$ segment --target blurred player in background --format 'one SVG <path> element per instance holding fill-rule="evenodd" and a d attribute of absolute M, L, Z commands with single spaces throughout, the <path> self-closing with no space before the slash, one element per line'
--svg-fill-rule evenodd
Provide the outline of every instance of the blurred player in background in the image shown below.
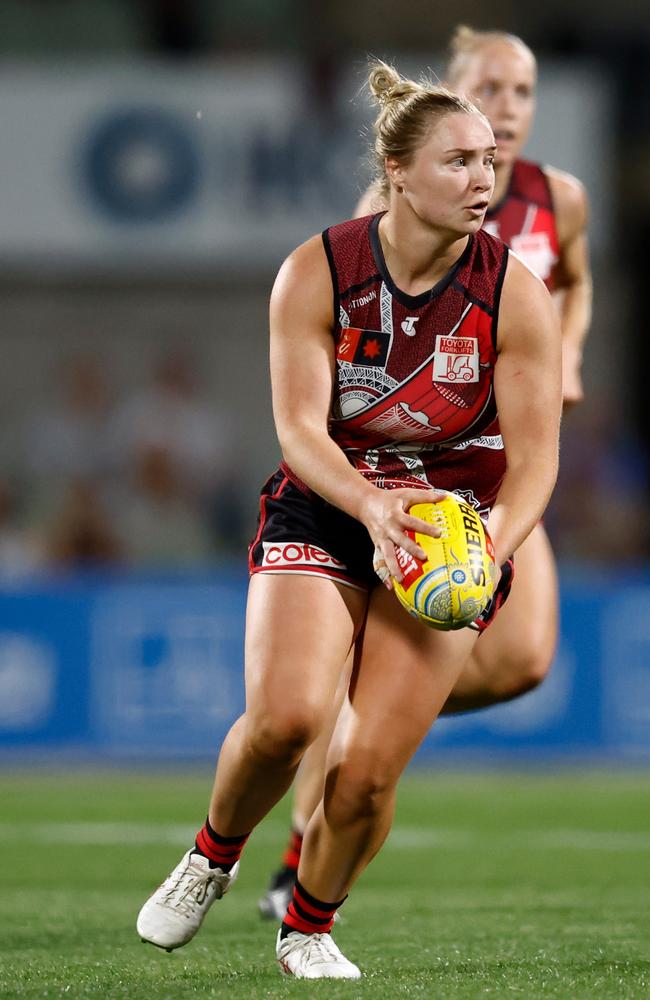
<path fill-rule="evenodd" d="M 391 67 L 376 64 L 368 81 L 377 105 L 376 152 L 389 207 L 386 214 L 343 222 L 301 245 L 282 266 L 271 297 L 271 368 L 275 420 L 284 462 L 263 489 L 258 533 L 250 549 L 251 572 L 246 633 L 246 712 L 232 727 L 221 749 L 208 818 L 179 864 L 141 909 L 136 926 L 143 940 L 171 950 L 192 939 L 212 903 L 231 887 L 247 836 L 291 786 L 301 756 L 331 719 L 333 697 L 349 651 L 355 646 L 355 669 L 344 716 L 331 744 L 324 794 L 307 827 L 292 899 L 277 937 L 276 952 L 281 970 L 300 978 L 358 978 L 361 971 L 340 952 L 330 933 L 337 909 L 384 841 L 391 827 L 398 779 L 448 698 L 476 641 L 508 591 L 512 553 L 538 523 L 556 476 L 561 387 L 559 327 L 547 289 L 501 242 L 480 229 L 494 187 L 494 137 L 488 121 L 469 101 L 449 91 L 404 80 Z M 407 514 L 410 503 L 438 498 L 443 490 L 458 489 L 486 515 L 501 576 L 495 597 L 472 627 L 449 633 L 427 628 L 407 615 L 391 593 L 391 577 L 402 580 L 396 546 L 421 559 L 424 554 L 406 529 L 437 536 L 440 530 Z M 468 379 L 457 383 L 447 375 L 461 345 Z"/>
<path fill-rule="evenodd" d="M 534 54 L 520 38 L 500 32 L 479 32 L 461 25 L 452 37 L 446 77 L 449 86 L 473 99 L 490 120 L 497 144 L 494 190 L 483 228 L 506 242 L 542 278 L 556 299 L 561 319 L 563 355 L 563 394 L 565 408 L 582 400 L 581 361 L 591 313 L 591 283 L 587 247 L 587 198 L 580 182 L 564 172 L 520 159 L 534 116 L 537 69 Z M 557 579 L 553 554 L 544 527 L 540 522 L 516 553 L 516 578 L 506 610 L 474 650 L 442 713 L 477 709 L 520 696 L 542 682 L 550 667 L 557 640 Z M 307 822 L 322 793 L 327 745 L 325 734 L 308 750 L 297 776 L 290 838 L 279 869 L 273 874 L 267 891 L 258 904 L 264 917 L 282 919 L 298 867 L 302 835 Z M 359 217 L 388 207 L 377 184 L 368 190 L 357 207 Z M 338 697 L 342 700 L 349 674 L 344 674 Z"/>

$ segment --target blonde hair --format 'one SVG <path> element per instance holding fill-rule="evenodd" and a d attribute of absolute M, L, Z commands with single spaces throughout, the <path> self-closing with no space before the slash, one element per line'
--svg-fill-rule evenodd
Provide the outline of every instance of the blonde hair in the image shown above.
<path fill-rule="evenodd" d="M 473 103 L 464 97 L 423 77 L 419 83 L 403 77 L 391 66 L 377 59 L 371 64 L 368 79 L 368 87 L 375 102 L 380 109 L 373 127 L 375 137 L 374 150 L 376 161 L 376 173 L 375 184 L 377 191 L 384 198 L 388 197 L 389 185 L 385 168 L 386 157 L 392 157 L 407 164 L 427 139 L 435 122 L 450 114 L 458 113 L 483 115 Z"/>
<path fill-rule="evenodd" d="M 479 51 L 488 45 L 500 42 L 505 42 L 528 54 L 536 67 L 536 59 L 531 49 L 520 37 L 506 32 L 494 30 L 490 31 L 477 31 L 466 25 L 459 25 L 455 30 L 449 42 L 449 58 L 447 66 L 446 77 L 452 86 L 455 86 L 465 73 L 469 60 Z"/>

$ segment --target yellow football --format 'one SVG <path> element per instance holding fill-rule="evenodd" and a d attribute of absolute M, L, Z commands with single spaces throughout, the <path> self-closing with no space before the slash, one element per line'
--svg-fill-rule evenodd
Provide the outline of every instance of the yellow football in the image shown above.
<path fill-rule="evenodd" d="M 398 546 L 396 555 L 403 574 L 402 582 L 393 579 L 394 593 L 409 614 L 431 627 L 442 630 L 455 630 L 467 626 L 479 616 L 488 603 L 494 590 L 495 566 L 493 546 L 483 522 L 475 509 L 454 493 L 435 503 L 416 503 L 409 508 L 409 513 L 427 522 L 437 524 L 442 528 L 442 535 L 436 538 L 417 532 L 407 532 L 426 552 L 426 559 L 422 562 Z"/>

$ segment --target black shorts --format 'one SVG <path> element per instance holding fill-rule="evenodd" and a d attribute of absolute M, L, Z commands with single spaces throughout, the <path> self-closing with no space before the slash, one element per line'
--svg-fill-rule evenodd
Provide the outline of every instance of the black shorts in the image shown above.
<path fill-rule="evenodd" d="M 379 582 L 373 570 L 374 547 L 366 528 L 358 521 L 313 493 L 304 492 L 280 469 L 262 487 L 257 535 L 249 547 L 249 565 L 251 573 L 283 573 L 319 576 L 365 591 Z"/>
<path fill-rule="evenodd" d="M 374 546 L 366 529 L 361 523 L 315 494 L 299 487 L 281 467 L 262 487 L 257 533 L 249 548 L 249 567 L 251 575 L 261 573 L 317 576 L 335 581 L 358 590 L 367 591 L 380 584 L 373 565 Z M 491 621 L 508 596 L 514 572 L 513 560 L 509 559 L 502 567 L 501 579 L 494 595 L 480 616 L 470 627 L 483 631 Z"/>

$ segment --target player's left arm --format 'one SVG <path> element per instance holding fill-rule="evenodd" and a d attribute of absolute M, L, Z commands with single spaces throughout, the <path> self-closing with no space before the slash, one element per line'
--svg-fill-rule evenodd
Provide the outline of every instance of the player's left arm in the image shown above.
<path fill-rule="evenodd" d="M 561 337 L 558 317 L 551 296 L 541 280 L 515 255 L 510 253 L 500 303 L 497 336 L 498 356 L 494 373 L 494 385 L 499 421 L 506 457 L 506 472 L 488 522 L 499 565 L 518 548 L 539 520 L 547 504 L 557 476 L 559 427 L 561 408 Z"/>
<path fill-rule="evenodd" d="M 554 272 L 556 291 L 555 296 L 560 315 L 562 334 L 564 404 L 569 406 L 582 401 L 583 391 L 581 371 L 584 345 L 591 319 L 592 301 L 592 283 L 589 261 L 587 228 L 589 212 L 587 194 L 582 184 L 573 176 L 553 168 L 546 168 L 547 175 L 555 208 L 559 245 L 559 259 Z"/>

